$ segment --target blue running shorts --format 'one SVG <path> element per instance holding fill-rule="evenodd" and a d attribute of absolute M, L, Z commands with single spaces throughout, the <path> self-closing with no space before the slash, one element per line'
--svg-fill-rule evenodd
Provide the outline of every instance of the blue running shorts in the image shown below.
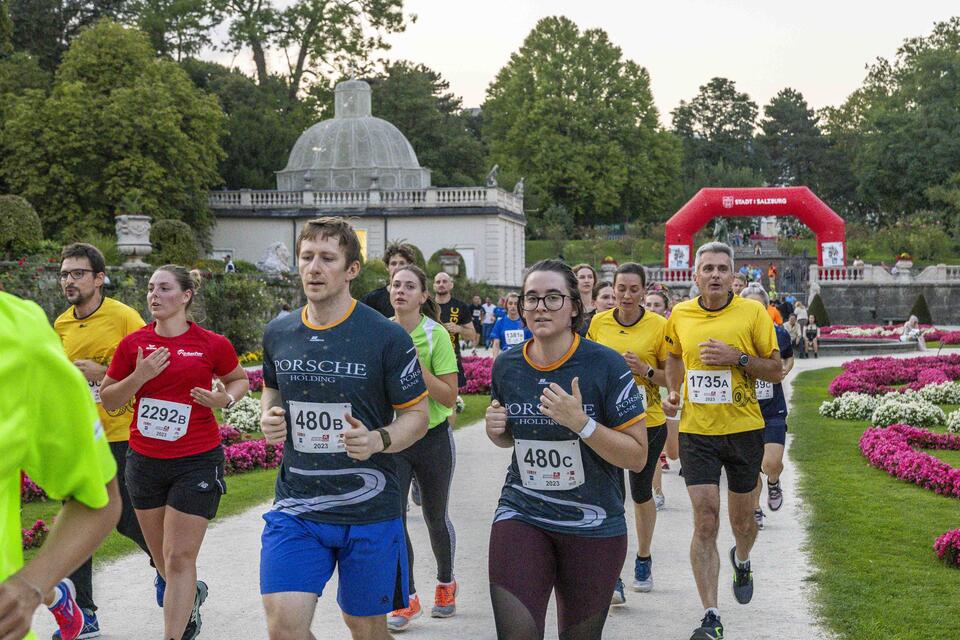
<path fill-rule="evenodd" d="M 260 594 L 287 592 L 316 593 L 319 598 L 337 565 L 339 579 L 337 601 L 342 611 L 351 616 L 361 617 L 383 615 L 408 605 L 408 564 L 402 519 L 398 518 L 370 524 L 348 525 L 319 523 L 275 511 L 268 511 L 263 517 L 266 523 L 263 531 L 260 566 Z"/>
<path fill-rule="evenodd" d="M 787 429 L 786 421 L 782 418 L 777 417 L 765 421 L 764 436 L 764 444 L 774 444 L 785 445 L 785 441 Z"/>

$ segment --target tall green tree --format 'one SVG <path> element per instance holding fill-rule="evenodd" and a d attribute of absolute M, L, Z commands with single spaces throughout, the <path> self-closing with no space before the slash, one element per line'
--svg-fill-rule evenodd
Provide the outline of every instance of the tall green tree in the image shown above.
<path fill-rule="evenodd" d="M 567 17 L 547 17 L 538 22 L 489 87 L 483 110 L 483 136 L 490 149 L 490 164 L 499 164 L 504 176 L 515 180 L 524 175 L 528 206 L 536 209 L 563 204 L 580 224 L 660 216 L 676 196 L 679 157 L 671 137 L 661 133 L 647 70 L 622 56 L 622 51 L 611 43 L 606 33 L 599 29 L 581 30 Z"/>
<path fill-rule="evenodd" d="M 199 54 L 203 48 L 213 43 L 211 38 L 212 30 L 223 20 L 222 0 L 128 0 L 126 11 L 128 22 L 136 26 L 149 36 L 152 47 L 158 55 L 166 56 L 178 61 Z"/>
<path fill-rule="evenodd" d="M 198 90 L 176 63 L 156 59 L 145 36 L 106 19 L 81 33 L 64 56 L 50 95 L 34 89 L 15 100 L 4 127 L 1 143 L 4 159 L 0 173 L 12 190 L 30 200 L 40 214 L 46 235 L 60 238 L 87 232 L 111 233 L 120 202 L 137 200 L 143 212 L 158 218 L 182 219 L 203 238 L 214 222 L 207 205 L 208 190 L 220 182 L 216 166 L 223 153 L 219 141 L 225 118 L 215 98 Z"/>
<path fill-rule="evenodd" d="M 252 53 L 258 80 L 262 84 L 269 82 L 271 72 L 267 64 L 267 54 L 273 47 L 283 51 L 287 67 L 281 75 L 286 79 L 289 95 L 296 98 L 307 76 L 317 77 L 327 72 L 354 72 L 373 50 L 389 48 L 384 35 L 403 31 L 406 25 L 402 0 L 296 0 L 288 4 L 273 0 L 223 0 L 225 10 L 230 20 L 229 37 L 231 47 L 237 52 L 249 48 Z"/>
<path fill-rule="evenodd" d="M 421 165 L 432 169 L 432 183 L 437 186 L 462 186 L 479 184 L 485 174 L 485 149 L 476 135 L 471 132 L 469 117 L 463 113 L 461 99 L 449 91 L 449 83 L 437 72 L 423 65 L 404 61 L 387 63 L 382 74 L 368 79 L 372 89 L 372 106 L 374 115 L 394 124 L 408 139 L 416 152 Z"/>
<path fill-rule="evenodd" d="M 86 27 L 93 24 L 102 18 L 120 19 L 124 12 L 125 0 L 8 0 L 9 15 L 13 23 L 13 43 L 16 50 L 27 52 L 35 56 L 42 67 L 51 72 L 57 68 L 64 53 L 72 41 Z"/>
<path fill-rule="evenodd" d="M 689 101 L 681 101 L 672 113 L 673 129 L 682 142 L 685 172 L 698 164 L 714 165 L 722 162 L 729 167 L 757 169 L 759 164 L 754 147 L 754 139 L 758 108 L 746 93 L 738 91 L 734 82 L 725 78 L 716 77 L 700 87 L 697 95 Z"/>
<path fill-rule="evenodd" d="M 828 143 L 822 135 L 818 125 L 818 119 L 800 92 L 790 88 L 779 91 L 764 108 L 764 117 L 760 123 L 761 133 L 758 139 L 758 146 L 763 155 L 763 165 L 766 183 L 776 186 L 789 186 L 806 185 L 816 191 L 818 187 L 819 169 L 822 165 Z"/>
<path fill-rule="evenodd" d="M 0 0 L 0 57 L 5 57 L 10 55 L 14 52 L 13 35 L 13 24 L 10 18 L 7 0 Z"/>

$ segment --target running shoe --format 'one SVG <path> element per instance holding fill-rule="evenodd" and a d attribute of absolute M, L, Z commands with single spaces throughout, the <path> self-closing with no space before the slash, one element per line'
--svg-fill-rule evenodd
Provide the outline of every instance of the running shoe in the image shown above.
<path fill-rule="evenodd" d="M 656 492 L 654 496 L 655 507 L 658 512 L 663 509 L 665 505 L 665 497 L 662 493 Z"/>
<path fill-rule="evenodd" d="M 412 502 L 418 506 L 421 506 L 421 497 L 420 486 L 415 476 L 411 482 L 411 496 Z"/>
<path fill-rule="evenodd" d="M 166 584 L 165 579 L 157 572 L 154 582 L 156 593 L 156 600 L 158 605 L 162 610 L 163 606 Z"/>
<path fill-rule="evenodd" d="M 723 640 L 723 627 L 719 617 L 711 612 L 708 612 L 701 621 L 701 626 L 694 630 L 690 640 Z"/>
<path fill-rule="evenodd" d="M 61 640 L 77 640 L 83 630 L 85 621 L 83 612 L 75 601 L 76 593 L 75 586 L 68 577 L 59 582 L 56 588 L 60 594 L 54 604 L 48 607 L 55 619 L 59 628 Z"/>
<path fill-rule="evenodd" d="M 402 631 L 406 629 L 411 621 L 421 617 L 422 611 L 418 595 L 414 594 L 409 596 L 408 607 L 392 611 L 387 617 L 387 626 L 390 631 Z"/>
<path fill-rule="evenodd" d="M 783 501 L 783 493 L 781 484 L 779 481 L 774 485 L 768 484 L 768 506 L 773 512 L 777 511 L 782 507 Z"/>
<path fill-rule="evenodd" d="M 764 519 L 765 515 L 761 508 L 754 511 L 754 516 L 757 526 L 757 530 L 764 530 Z"/>
<path fill-rule="evenodd" d="M 445 618 L 453 616 L 456 611 L 456 596 L 458 592 L 458 585 L 455 579 L 452 583 L 444 584 L 438 583 L 435 590 L 435 598 L 434 605 L 431 612 L 431 617 L 438 618 Z"/>
<path fill-rule="evenodd" d="M 193 640 L 198 637 L 202 626 L 202 622 L 200 612 L 200 608 L 208 594 L 208 589 L 206 583 L 198 580 L 194 606 L 181 640 Z"/>
<path fill-rule="evenodd" d="M 77 640 L 83 640 L 100 637 L 100 630 L 98 620 L 94 611 L 81 609 L 83 616 L 83 626 L 81 632 L 77 637 Z M 52 634 L 53 640 L 62 640 L 62 635 L 59 629 Z"/>
<path fill-rule="evenodd" d="M 625 586 L 621 578 L 618 577 L 611 599 L 611 605 L 625 605 Z"/>
<path fill-rule="evenodd" d="M 750 560 L 743 567 L 739 566 L 736 557 L 736 545 L 730 549 L 730 560 L 734 567 L 733 592 L 736 600 L 741 604 L 746 604 L 751 601 L 753 594 L 753 580 Z"/>
<path fill-rule="evenodd" d="M 669 463 L 667 457 L 665 453 L 661 453 L 660 456 L 661 469 L 665 471 L 670 469 Z"/>
<path fill-rule="evenodd" d="M 634 581 L 632 587 L 634 591 L 641 592 L 649 592 L 653 589 L 652 568 L 652 560 L 641 560 L 638 556 L 635 559 L 635 570 Z"/>

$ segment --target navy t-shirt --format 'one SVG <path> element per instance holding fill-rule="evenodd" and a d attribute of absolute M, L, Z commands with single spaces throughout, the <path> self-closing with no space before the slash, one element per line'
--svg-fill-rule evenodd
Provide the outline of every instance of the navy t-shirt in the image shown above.
<path fill-rule="evenodd" d="M 543 415 L 538 408 L 540 395 L 547 384 L 556 383 L 569 393 L 573 377 L 578 377 L 586 414 L 604 426 L 621 430 L 639 422 L 646 414 L 634 379 L 622 357 L 607 347 L 576 337 L 568 354 L 550 367 L 537 368 L 525 356 L 530 343 L 500 355 L 493 365 L 491 396 L 508 409 L 508 430 L 516 442 L 494 521 L 514 518 L 546 530 L 589 537 L 611 537 L 625 534 L 623 473 L 619 468 L 600 457 L 573 432 Z M 583 483 L 573 487 L 575 477 Z"/>
<path fill-rule="evenodd" d="M 767 399 L 761 399 L 763 385 L 771 384 L 758 380 L 757 393 L 758 401 L 765 423 L 771 423 L 777 421 L 782 422 L 787 414 L 787 408 L 781 382 L 772 385 L 772 397 Z M 785 359 L 793 357 L 792 342 L 790 335 L 782 326 L 775 325 L 775 331 L 781 358 Z"/>
<path fill-rule="evenodd" d="M 376 454 L 364 462 L 353 459 L 340 451 L 339 436 L 346 427 L 343 416 L 347 404 L 352 415 L 372 430 L 391 424 L 395 410 L 413 405 L 427 394 L 415 348 L 408 332 L 373 309 L 355 301 L 346 318 L 325 327 L 309 326 L 304 308 L 270 322 L 264 334 L 264 386 L 279 390 L 286 416 L 287 432 L 282 463 L 277 476 L 274 509 L 313 521 L 337 524 L 367 524 L 402 516 L 402 506 L 394 456 L 389 453 Z"/>

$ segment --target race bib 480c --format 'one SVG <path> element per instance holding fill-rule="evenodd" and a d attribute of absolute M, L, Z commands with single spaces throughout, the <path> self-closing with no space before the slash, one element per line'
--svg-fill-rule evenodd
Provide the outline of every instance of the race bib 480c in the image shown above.
<path fill-rule="evenodd" d="M 567 490 L 575 488 L 583 484 L 585 479 L 579 439 L 558 441 L 515 440 L 515 452 L 523 486 L 530 489 L 545 490 Z"/>

